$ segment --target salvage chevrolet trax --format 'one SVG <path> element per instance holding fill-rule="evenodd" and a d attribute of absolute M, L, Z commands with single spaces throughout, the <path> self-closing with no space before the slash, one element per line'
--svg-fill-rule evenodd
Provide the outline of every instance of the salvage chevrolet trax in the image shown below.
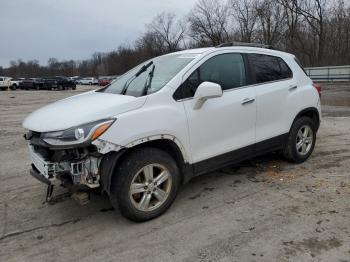
<path fill-rule="evenodd" d="M 154 58 L 136 67 L 105 88 L 70 97 L 41 108 L 28 116 L 23 123 L 32 161 L 32 175 L 50 186 L 57 182 L 74 189 L 98 188 L 108 194 L 113 205 L 118 208 L 125 217 L 135 221 L 144 221 L 157 217 L 166 211 L 174 201 L 180 185 L 194 177 L 269 151 L 280 151 L 289 161 L 300 163 L 308 159 L 314 148 L 321 117 L 320 104 L 320 88 L 311 81 L 293 55 L 265 48 L 231 44 L 225 44 L 218 47 L 182 51 Z"/>

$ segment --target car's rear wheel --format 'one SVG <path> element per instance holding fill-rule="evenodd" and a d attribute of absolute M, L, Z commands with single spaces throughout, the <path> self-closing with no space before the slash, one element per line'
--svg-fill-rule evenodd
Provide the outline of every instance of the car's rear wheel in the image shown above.
<path fill-rule="evenodd" d="M 313 151 L 316 141 L 316 134 L 317 130 L 315 122 L 311 118 L 307 117 L 301 117 L 295 121 L 292 127 L 290 132 L 285 146 L 283 151 L 283 155 L 291 162 L 300 163 L 305 161 L 309 158 Z"/>
<path fill-rule="evenodd" d="M 128 155 L 119 166 L 115 173 L 112 181 L 110 198 L 113 205 L 119 207 L 121 214 L 127 218 L 137 222 L 141 222 L 149 220 L 159 216 L 167 210 L 173 202 L 176 196 L 180 182 L 179 175 L 179 171 L 175 161 L 169 154 L 161 150 L 154 148 L 144 148 L 133 152 Z"/>
<path fill-rule="evenodd" d="M 14 84 L 9 88 L 12 90 L 16 90 L 17 89 L 17 85 L 15 84 Z"/>

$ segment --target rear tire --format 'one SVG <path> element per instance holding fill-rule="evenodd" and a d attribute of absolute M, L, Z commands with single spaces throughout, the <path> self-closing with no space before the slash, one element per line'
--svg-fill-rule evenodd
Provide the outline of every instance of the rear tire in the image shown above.
<path fill-rule="evenodd" d="M 301 163 L 307 160 L 313 152 L 316 141 L 316 134 L 317 130 L 315 122 L 311 118 L 307 117 L 301 117 L 294 122 L 290 132 L 285 146 L 283 152 L 284 157 L 289 161 L 296 163 Z"/>
<path fill-rule="evenodd" d="M 136 222 L 143 222 L 157 217 L 163 214 L 171 205 L 175 199 L 179 187 L 180 179 L 179 170 L 173 158 L 167 153 L 161 150 L 154 148 L 143 148 L 132 152 L 124 158 L 122 162 L 116 169 L 112 181 L 110 199 L 112 204 L 115 208 L 119 207 L 121 214 L 125 217 Z"/>

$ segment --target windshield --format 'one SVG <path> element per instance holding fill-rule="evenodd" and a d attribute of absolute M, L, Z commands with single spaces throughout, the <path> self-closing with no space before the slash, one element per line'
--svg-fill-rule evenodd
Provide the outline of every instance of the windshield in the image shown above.
<path fill-rule="evenodd" d="M 124 95 L 128 95 L 138 97 L 143 95 L 145 87 L 150 76 L 150 72 L 152 69 L 152 65 L 148 69 L 133 80 L 132 79 L 139 70 L 143 66 L 147 64 L 152 60 L 154 67 L 153 78 L 147 90 L 147 94 L 150 94 L 156 92 L 166 85 L 168 82 L 190 62 L 196 57 L 192 54 L 174 54 L 170 55 L 161 56 L 145 62 L 137 66 L 126 73 L 113 82 L 111 85 L 100 91 L 106 93 L 121 94 L 121 93 L 126 83 L 130 82 L 126 91 Z"/>

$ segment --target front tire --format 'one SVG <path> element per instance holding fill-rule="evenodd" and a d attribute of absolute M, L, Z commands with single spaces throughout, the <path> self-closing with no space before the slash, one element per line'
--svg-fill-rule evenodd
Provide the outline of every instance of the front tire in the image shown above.
<path fill-rule="evenodd" d="M 307 117 L 301 117 L 294 122 L 290 132 L 285 146 L 283 152 L 284 157 L 288 160 L 295 163 L 301 163 L 305 161 L 309 158 L 313 151 L 315 146 L 316 140 L 316 134 L 317 130 L 315 122 L 311 118 Z"/>
<path fill-rule="evenodd" d="M 127 218 L 136 222 L 143 222 L 157 217 L 164 213 L 171 205 L 175 199 L 179 187 L 180 179 L 179 170 L 173 158 L 167 153 L 161 150 L 154 148 L 143 148 L 135 151 L 126 156 L 116 170 L 112 180 L 110 197 L 112 205 L 119 208 L 122 215 Z"/>

